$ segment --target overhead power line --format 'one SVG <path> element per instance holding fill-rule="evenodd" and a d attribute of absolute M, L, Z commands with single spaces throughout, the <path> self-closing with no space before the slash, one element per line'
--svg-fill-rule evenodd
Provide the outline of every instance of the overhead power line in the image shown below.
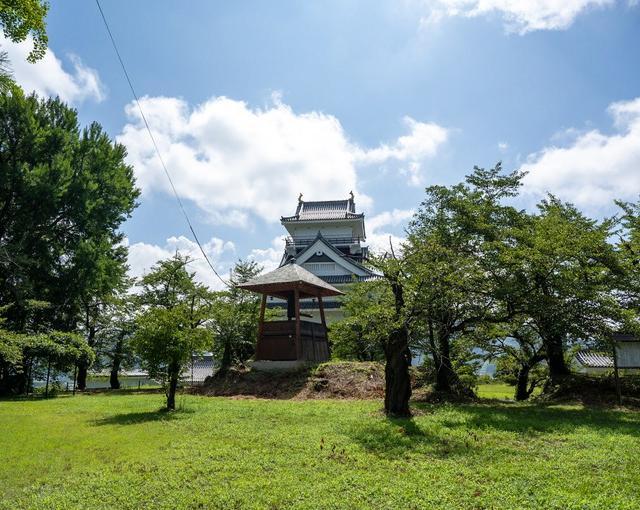
<path fill-rule="evenodd" d="M 207 255 L 197 235 L 175 186 L 155 139 L 152 131 L 145 115 L 136 92 L 117 45 L 99 0 L 95 0 L 97 6 L 112 44 L 114 50 L 134 99 L 138 108 L 142 119 L 159 160 L 183 215 L 194 238 L 205 260 L 215 275 L 225 286 L 230 287 L 229 283 L 224 280 L 216 270 Z"/>

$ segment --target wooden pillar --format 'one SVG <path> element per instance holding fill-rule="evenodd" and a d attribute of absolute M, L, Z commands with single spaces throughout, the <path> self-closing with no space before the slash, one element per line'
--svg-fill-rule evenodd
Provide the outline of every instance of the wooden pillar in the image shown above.
<path fill-rule="evenodd" d="M 318 295 L 318 301 L 320 314 L 321 322 L 324 327 L 326 333 L 326 322 L 324 308 L 322 297 L 322 296 Z"/>
<path fill-rule="evenodd" d="M 295 322 L 295 334 L 296 350 L 296 354 L 298 361 L 303 359 L 301 336 L 300 311 L 299 289 L 296 287 L 294 291 Z"/>
<path fill-rule="evenodd" d="M 264 329 L 264 320 L 265 310 L 267 298 L 267 294 L 266 293 L 262 295 L 260 312 L 258 332 L 257 338 L 256 349 L 256 360 L 261 359 L 260 350 L 262 342 L 263 335 Z"/>
<path fill-rule="evenodd" d="M 318 295 L 318 301 L 321 321 L 324 331 L 324 340 L 322 344 L 321 344 L 323 356 L 322 357 L 322 361 L 328 360 L 330 357 L 328 338 L 328 334 L 322 296 Z"/>

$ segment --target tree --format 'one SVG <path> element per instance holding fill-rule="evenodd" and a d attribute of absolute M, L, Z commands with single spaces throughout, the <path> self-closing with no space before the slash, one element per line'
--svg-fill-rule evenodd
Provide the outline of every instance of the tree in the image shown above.
<path fill-rule="evenodd" d="M 82 336 L 72 333 L 52 331 L 46 333 L 30 334 L 16 333 L 0 328 L 0 394 L 17 393 L 28 393 L 34 376 L 42 376 L 46 379 L 45 395 L 48 395 L 49 383 L 53 371 L 68 372 L 78 361 L 83 361 L 89 364 L 93 361 L 95 355 Z"/>
<path fill-rule="evenodd" d="M 30 35 L 33 40 L 33 48 L 27 57 L 27 61 L 33 63 L 43 57 L 46 51 L 48 41 L 45 18 L 49 7 L 47 2 L 39 0 L 1 0 L 0 5 L 0 25 L 6 38 L 14 42 L 22 42 Z M 8 92 L 15 87 L 9 65 L 9 61 L 6 52 L 0 52 L 0 93 Z"/>
<path fill-rule="evenodd" d="M 384 341 L 389 335 L 388 327 L 393 305 L 393 297 L 385 281 L 381 280 L 353 283 L 347 290 L 341 300 L 345 318 L 331 325 L 332 355 L 339 359 L 343 359 L 363 361 L 384 361 Z"/>
<path fill-rule="evenodd" d="M 473 334 L 477 345 L 485 352 L 485 359 L 495 361 L 497 368 L 496 376 L 515 387 L 515 399 L 519 401 L 525 400 L 548 378 L 548 370 L 541 364 L 545 359 L 544 345 L 539 335 L 527 317 L 517 316 L 507 323 L 501 324 L 494 324 L 478 328 Z"/>
<path fill-rule="evenodd" d="M 142 310 L 136 321 L 136 330 L 133 337 L 134 346 L 150 376 L 166 381 L 167 395 L 167 409 L 171 410 L 175 409 L 175 395 L 180 376 L 186 364 L 194 354 L 203 351 L 212 341 L 210 329 L 206 327 L 206 322 L 210 315 L 212 298 L 210 291 L 204 286 L 195 282 L 194 273 L 189 273 L 186 268 L 191 260 L 177 253 L 174 257 L 157 263 L 140 281 L 141 289 L 139 300 Z"/>
<path fill-rule="evenodd" d="M 41 0 L 2 0 L 0 3 L 0 23 L 5 37 L 15 42 L 20 42 L 25 40 L 28 36 L 32 37 L 34 46 L 27 58 L 28 61 L 32 63 L 43 57 L 47 49 L 48 39 L 46 32 L 46 24 L 45 20 L 49 7 L 48 2 Z"/>
<path fill-rule="evenodd" d="M 616 222 L 615 233 L 618 239 L 616 246 L 616 253 L 621 270 L 615 274 L 615 296 L 624 314 L 623 323 L 620 329 L 630 333 L 640 334 L 640 215 L 640 203 L 632 203 L 617 201 L 616 203 L 621 210 Z"/>
<path fill-rule="evenodd" d="M 412 393 L 409 372 L 409 368 L 411 364 L 411 354 L 409 346 L 410 338 L 410 330 L 415 314 L 415 310 L 412 306 L 412 293 L 407 293 L 406 288 L 409 284 L 402 257 L 397 257 L 394 248 L 390 245 L 390 252 L 381 257 L 373 258 L 369 261 L 381 273 L 387 289 L 382 291 L 383 297 L 387 292 L 390 299 L 382 299 L 379 304 L 372 308 L 375 319 L 371 324 L 375 326 L 374 335 L 378 336 L 381 340 L 385 361 L 385 394 L 384 405 L 385 413 L 390 416 L 406 417 L 410 415 L 409 401 Z"/>
<path fill-rule="evenodd" d="M 17 91 L 9 95 L 0 93 L 0 306 L 11 305 L 6 314 L 6 328 L 18 332 L 27 332 L 30 317 L 29 303 L 35 301 L 48 302 L 47 312 L 36 315 L 37 325 L 31 329 L 73 331 L 82 328 L 89 341 L 93 341 L 91 326 L 96 311 L 122 282 L 126 271 L 127 250 L 119 227 L 135 208 L 139 192 L 136 188 L 132 168 L 125 163 L 126 150 L 123 146 L 112 142 L 97 122 L 80 131 L 76 112 L 58 99 L 39 100 L 34 94 L 27 97 Z"/>
<path fill-rule="evenodd" d="M 515 288 L 519 289 L 518 306 L 542 342 L 552 384 L 559 384 L 570 373 L 565 357 L 568 346 L 577 341 L 587 342 L 608 337 L 616 330 L 623 319 L 623 311 L 614 295 L 614 283 L 623 270 L 613 247 L 608 240 L 612 232 L 613 221 L 609 220 L 598 222 L 585 216 L 571 204 L 564 203 L 551 195 L 538 205 L 538 214 L 529 217 L 516 232 L 516 243 L 510 254 L 509 268 Z"/>
<path fill-rule="evenodd" d="M 132 340 L 135 329 L 135 298 L 124 295 L 119 297 L 106 306 L 101 317 L 101 324 L 96 335 L 96 349 L 98 356 L 98 365 L 108 370 L 110 374 L 110 389 L 120 389 L 119 374 L 121 369 L 135 366 L 136 358 L 132 344 Z"/>
<path fill-rule="evenodd" d="M 9 60 L 7 53 L 4 51 L 0 51 L 0 93 L 5 93 L 10 91 L 15 84 L 13 78 Z"/>
<path fill-rule="evenodd" d="M 423 339 L 424 348 L 432 356 L 436 371 L 436 389 L 443 392 L 464 393 L 469 392 L 456 373 L 453 344 L 479 325 L 504 321 L 512 314 L 513 310 L 498 306 L 498 298 L 510 284 L 510 275 L 502 263 L 502 253 L 512 245 L 512 229 L 520 220 L 523 213 L 501 202 L 516 195 L 522 178 L 519 172 L 504 174 L 499 163 L 492 169 L 487 170 L 476 167 L 464 182 L 450 187 L 432 186 L 426 189 L 427 196 L 411 221 L 404 253 L 411 291 L 415 296 L 415 306 L 422 318 L 416 328 L 416 334 Z"/>
<path fill-rule="evenodd" d="M 63 372 L 68 372 L 75 365 L 81 362 L 90 365 L 95 358 L 95 354 L 84 338 L 78 334 L 66 332 L 53 331 L 49 333 L 37 335 L 31 338 L 28 344 L 27 351 L 30 357 L 46 364 L 46 380 L 45 395 L 48 395 L 50 377 L 52 370 Z"/>
<path fill-rule="evenodd" d="M 213 353 L 218 365 L 217 374 L 224 375 L 231 366 L 243 363 L 254 355 L 255 341 L 258 330 L 260 307 L 260 297 L 256 294 L 242 289 L 237 286 L 246 282 L 261 273 L 262 267 L 253 261 L 240 261 L 235 264 L 231 274 L 229 288 L 215 294 L 215 303 L 212 310 L 210 327 L 214 335 L 214 342 Z"/>

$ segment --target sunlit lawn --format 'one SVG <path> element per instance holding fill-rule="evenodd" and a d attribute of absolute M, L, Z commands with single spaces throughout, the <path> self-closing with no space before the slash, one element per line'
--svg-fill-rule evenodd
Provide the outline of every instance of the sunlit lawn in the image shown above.
<path fill-rule="evenodd" d="M 487 399 L 512 400 L 514 399 L 515 391 L 515 387 L 503 383 L 495 382 L 497 383 L 485 384 L 480 384 L 477 389 L 477 394 L 480 398 Z M 533 393 L 533 397 L 540 393 L 540 389 L 536 388 Z"/>
<path fill-rule="evenodd" d="M 381 414 L 379 401 L 301 401 L 241 400 L 188 396 L 179 398 L 182 410 L 169 414 L 160 411 L 162 395 L 129 393 L 68 396 L 48 400 L 0 401 L 0 508 L 86 509 L 191 508 L 390 508 L 526 508 L 563 509 L 640 508 L 640 413 L 495 402 L 485 404 L 421 407 L 413 420 L 388 420 Z"/>

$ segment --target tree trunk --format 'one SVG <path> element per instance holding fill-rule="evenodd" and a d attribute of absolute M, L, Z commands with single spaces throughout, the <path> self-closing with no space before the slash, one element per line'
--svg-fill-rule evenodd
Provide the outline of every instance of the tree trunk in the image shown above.
<path fill-rule="evenodd" d="M 411 355 L 408 346 L 408 335 L 405 326 L 393 331 L 385 348 L 386 365 L 385 363 L 385 412 L 387 415 L 404 417 L 410 416 L 409 401 L 411 394 L 411 386 L 409 372 L 410 361 Z"/>
<path fill-rule="evenodd" d="M 176 363 L 172 363 L 169 368 L 169 384 L 167 396 L 167 410 L 175 410 L 175 396 L 177 387 L 179 372 L 179 368 Z"/>
<path fill-rule="evenodd" d="M 78 365 L 77 389 L 83 391 L 86 389 L 86 384 L 88 368 L 88 364 L 85 362 L 79 362 Z M 96 328 L 94 326 L 90 326 L 88 329 L 87 341 L 90 347 L 93 348 L 95 343 L 96 332 Z"/>
<path fill-rule="evenodd" d="M 118 377 L 120 366 L 120 357 L 116 355 L 113 360 L 113 362 L 110 373 L 110 389 L 120 389 L 120 385 Z"/>
<path fill-rule="evenodd" d="M 77 389 L 83 392 L 86 388 L 86 385 L 88 368 L 87 363 L 83 362 L 78 363 L 77 380 Z"/>
<path fill-rule="evenodd" d="M 562 341 L 561 337 L 550 337 L 545 343 L 546 356 L 548 364 L 550 380 L 552 384 L 559 384 L 570 372 L 565 361 Z"/>
<path fill-rule="evenodd" d="M 530 368 L 528 365 L 520 366 L 517 376 L 517 380 L 515 398 L 518 402 L 519 401 L 527 400 L 530 394 L 528 383 L 529 378 Z"/>
<path fill-rule="evenodd" d="M 46 382 L 45 393 L 45 397 L 48 397 L 49 384 L 50 374 L 51 362 L 49 358 L 47 368 Z"/>
<path fill-rule="evenodd" d="M 223 375 L 227 373 L 231 365 L 232 358 L 231 347 L 231 342 L 227 339 L 224 344 L 223 350 L 223 354 L 220 362 L 220 366 L 217 375 Z"/>
<path fill-rule="evenodd" d="M 457 376 L 453 368 L 451 360 L 449 335 L 439 332 L 438 331 L 437 346 L 437 359 L 435 356 L 434 359 L 436 374 L 436 382 L 435 389 L 442 392 L 453 393 L 453 385 L 457 384 Z"/>
<path fill-rule="evenodd" d="M 411 394 L 411 387 L 409 371 L 411 356 L 408 344 L 408 330 L 405 322 L 401 320 L 401 325 L 392 331 L 385 345 L 385 413 L 391 416 L 406 417 L 410 416 L 409 401 Z M 395 310 L 397 319 L 402 319 L 404 312 L 404 301 L 403 288 L 396 278 L 390 282 L 395 302 Z"/>

